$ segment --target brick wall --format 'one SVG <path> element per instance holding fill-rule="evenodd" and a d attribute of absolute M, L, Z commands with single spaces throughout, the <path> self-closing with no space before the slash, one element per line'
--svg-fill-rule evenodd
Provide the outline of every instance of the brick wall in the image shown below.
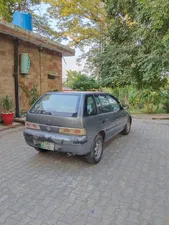
<path fill-rule="evenodd" d="M 29 89 L 34 85 L 37 87 L 39 93 L 41 94 L 53 89 L 62 90 L 62 58 L 61 54 L 48 50 L 44 49 L 40 49 L 40 48 L 32 44 L 23 41 L 19 41 L 19 57 L 21 53 L 29 53 L 30 58 L 31 62 L 31 66 L 29 75 L 21 75 L 19 66 L 19 82 L 20 85 L 19 90 L 20 106 L 20 110 L 28 110 L 30 106 L 29 105 L 29 100 L 25 93 L 23 86 Z M 0 34 L 0 98 L 5 95 L 11 95 L 14 101 L 15 95 L 13 71 L 14 73 L 14 54 L 13 39 L 6 35 Z M 59 75 L 57 80 L 48 80 L 48 72 L 50 71 L 56 72 Z M 20 66 L 20 56 L 19 58 L 19 64 Z"/>

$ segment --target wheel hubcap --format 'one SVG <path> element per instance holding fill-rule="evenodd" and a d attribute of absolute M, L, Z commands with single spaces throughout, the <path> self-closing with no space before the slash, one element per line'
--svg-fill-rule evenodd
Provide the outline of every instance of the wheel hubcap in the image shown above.
<path fill-rule="evenodd" d="M 95 158 L 98 159 L 99 159 L 102 153 L 102 142 L 99 140 L 97 140 L 94 151 Z"/>

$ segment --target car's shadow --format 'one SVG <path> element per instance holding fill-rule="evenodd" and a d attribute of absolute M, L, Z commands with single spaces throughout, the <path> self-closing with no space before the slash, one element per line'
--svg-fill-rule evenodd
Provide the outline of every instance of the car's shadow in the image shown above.
<path fill-rule="evenodd" d="M 88 163 L 85 158 L 84 156 L 70 156 L 70 157 L 65 153 L 54 152 L 50 151 L 44 152 L 37 152 L 32 148 L 29 149 L 36 152 L 31 156 L 29 158 L 27 162 L 29 165 L 29 166 L 38 168 L 45 167 L 57 168 L 61 168 L 64 163 L 64 168 L 69 170 L 70 168 L 75 170 L 81 168 L 89 168 L 95 166 L 97 166 L 96 165 Z M 109 153 L 109 148 L 113 143 L 115 141 L 122 137 L 124 135 L 119 134 L 111 139 L 107 142 L 104 145 L 103 160 L 107 158 L 106 155 L 107 155 L 106 152 Z M 101 159 L 101 161 L 98 165 L 103 161 Z"/>
<path fill-rule="evenodd" d="M 66 165 L 71 164 L 69 165 L 73 164 L 75 167 L 81 165 L 88 167 L 90 164 L 87 163 L 85 159 L 85 157 L 81 156 L 69 156 L 65 153 L 62 153 L 49 151 L 47 152 L 35 152 L 35 154 L 29 158 L 29 162 L 31 165 L 35 165 L 39 167 L 47 165 L 47 166 L 50 165 L 57 166 L 62 163 Z"/>
<path fill-rule="evenodd" d="M 124 136 L 121 134 L 119 134 L 117 135 L 116 136 L 112 138 L 108 141 L 105 143 L 104 144 L 104 150 L 108 149 L 106 148 L 108 147 L 116 140 L 120 139 L 120 138 Z"/>

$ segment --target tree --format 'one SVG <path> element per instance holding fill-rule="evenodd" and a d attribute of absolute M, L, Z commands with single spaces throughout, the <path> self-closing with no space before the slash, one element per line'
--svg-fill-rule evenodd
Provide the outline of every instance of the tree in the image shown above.
<path fill-rule="evenodd" d="M 104 2 L 101 0 L 80 0 L 82 1 L 74 0 L 1 0 L 2 8 L 0 5 L 0 15 L 6 20 L 11 22 L 13 13 L 17 10 L 31 11 L 33 15 L 33 23 L 34 31 L 40 34 L 53 40 L 61 42 L 66 40 L 69 47 L 78 47 L 83 51 L 85 46 L 90 47 L 87 52 L 88 53 L 83 54 L 83 58 L 90 59 L 87 61 L 87 65 L 92 64 L 88 70 L 89 72 L 92 67 L 92 71 L 95 72 L 93 63 L 92 59 L 95 54 L 103 49 L 103 45 L 107 29 L 106 12 L 104 6 Z M 47 2 L 46 6 L 49 6 L 46 13 L 41 16 L 36 13 L 33 9 L 35 5 L 42 2 L 43 4 Z"/>
<path fill-rule="evenodd" d="M 100 41 L 100 36 L 103 35 L 106 29 L 106 14 L 103 1 L 99 0 L 80 0 L 82 1 L 76 0 L 45 0 L 46 3 L 50 4 L 48 11 L 50 18 L 56 21 L 56 25 L 57 29 L 55 30 L 55 34 L 58 39 L 59 36 L 61 40 L 65 39 L 69 42 L 69 46 L 73 46 L 81 44 L 85 44 L 89 42 L 96 42 Z"/>
<path fill-rule="evenodd" d="M 37 14 L 38 9 L 40 4 L 41 4 L 42 0 L 0 0 L 0 18 L 8 22 L 12 22 L 14 12 L 19 10 L 20 11 L 29 12 L 32 14 L 33 18 L 33 27 L 35 32 L 51 39 L 53 38 L 56 39 L 55 34 L 55 33 L 51 27 L 50 22 L 49 16 L 46 14 L 44 14 L 41 16 Z"/>
<path fill-rule="evenodd" d="M 164 0 L 150 1 L 152 0 L 129 0 L 131 1 L 123 0 L 106 0 L 106 7 L 109 20 L 109 31 L 108 35 L 109 39 L 109 43 L 104 50 L 103 54 L 100 54 L 95 61 L 96 65 L 100 67 L 100 73 L 104 86 L 109 86 L 113 87 L 134 84 L 140 89 L 144 87 L 146 88 L 157 89 L 166 84 L 166 73 L 169 69 L 169 50 L 168 46 L 169 36 L 168 26 L 169 20 L 169 4 Z"/>
<path fill-rule="evenodd" d="M 0 3 L 0 17 L 5 20 L 9 22 L 13 21 L 12 20 L 12 16 L 15 10 L 17 10 L 17 7 L 18 9 L 20 2 L 21 4 L 21 0 L 17 1 L 18 0 L 11 0 L 5 1 L 7 0 L 1 0 Z"/>
<path fill-rule="evenodd" d="M 99 83 L 93 78 L 95 77 L 88 76 L 84 74 L 80 73 L 82 72 L 73 71 L 69 70 L 67 73 L 67 77 L 68 81 L 67 82 L 68 86 L 74 90 L 84 91 L 89 90 L 98 89 L 99 87 Z"/>
<path fill-rule="evenodd" d="M 22 11 L 30 11 L 32 6 L 37 5 L 35 4 L 40 4 L 41 0 L 1 0 L 0 5 L 0 17 L 5 20 L 9 22 L 12 22 L 12 17 L 15 11 L 19 10 Z"/>
<path fill-rule="evenodd" d="M 68 70 L 66 74 L 67 78 L 66 82 L 65 83 L 66 86 L 72 88 L 72 86 L 75 80 L 77 80 L 78 76 L 82 74 L 81 73 L 77 71 L 69 70 Z"/>
<path fill-rule="evenodd" d="M 99 89 L 99 85 L 97 81 L 92 77 L 89 77 L 83 74 L 82 74 L 80 75 L 79 75 L 75 81 L 74 81 L 72 85 L 72 89 L 75 90 L 83 91 L 92 90 Z"/>

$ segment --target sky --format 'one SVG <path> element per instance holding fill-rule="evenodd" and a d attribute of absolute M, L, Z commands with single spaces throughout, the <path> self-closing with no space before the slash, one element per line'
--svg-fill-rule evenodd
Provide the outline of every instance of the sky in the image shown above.
<path fill-rule="evenodd" d="M 62 76 L 64 81 L 66 78 L 66 71 L 69 70 L 73 70 L 82 71 L 84 67 L 84 62 L 82 61 L 80 66 L 77 62 L 78 57 L 81 55 L 81 52 L 77 47 L 75 51 L 75 56 L 65 57 L 64 56 L 62 61 L 63 69 Z M 39 7 L 38 6 L 38 10 L 36 10 L 36 13 L 42 16 L 46 11 L 48 7 L 48 4 L 41 3 Z M 51 28 L 52 26 L 55 30 L 56 29 L 54 21 L 52 24 L 51 22 Z M 66 43 L 62 42 L 64 43 L 60 43 L 65 45 Z"/>
<path fill-rule="evenodd" d="M 63 79 L 67 78 L 66 77 L 66 71 L 69 70 L 73 70 L 82 71 L 84 66 L 83 63 L 84 65 L 83 61 L 80 66 L 77 62 L 77 58 L 81 55 L 81 53 L 79 49 L 76 49 L 75 52 L 75 56 L 65 57 L 64 56 L 62 61 L 63 69 Z"/>

